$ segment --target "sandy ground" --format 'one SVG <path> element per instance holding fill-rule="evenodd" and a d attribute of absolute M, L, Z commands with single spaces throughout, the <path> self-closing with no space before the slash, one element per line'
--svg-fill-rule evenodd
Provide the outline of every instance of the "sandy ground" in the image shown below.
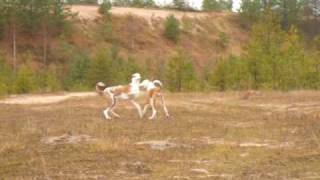
<path fill-rule="evenodd" d="M 73 98 L 78 97 L 76 98 L 87 97 L 96 96 L 97 94 L 93 92 L 82 92 L 78 93 L 68 93 L 56 94 L 36 95 L 15 95 L 9 96 L 9 97 L 2 100 L 0 100 L 0 104 L 10 104 L 23 105 L 42 104 L 48 104 L 57 103 Z"/>
<path fill-rule="evenodd" d="M 211 97 L 202 99 L 190 100 L 186 101 L 182 99 L 167 102 L 172 106 L 185 107 L 195 108 L 199 108 L 203 110 L 210 110 L 212 104 L 221 104 L 229 106 L 237 106 L 245 108 L 253 107 L 272 112 L 294 112 L 309 113 L 320 112 L 320 102 L 316 101 L 304 101 L 292 102 L 288 101 L 284 102 L 258 102 L 243 100 L 242 95 L 238 93 L 232 99 L 229 97 Z M 86 98 L 90 97 L 99 96 L 94 92 L 68 92 L 70 93 L 52 94 L 16 95 L 12 95 L 2 100 L 0 100 L 0 104 L 23 105 L 30 105 L 53 104 L 58 103 L 74 98 Z M 138 99 L 143 99 L 143 96 Z M 258 95 L 259 97 L 264 95 Z"/>
<path fill-rule="evenodd" d="M 108 121 L 104 119 L 101 113 L 106 106 L 106 100 L 91 92 L 36 95 L 22 95 L 12 96 L 0 101 L 0 178 L 9 179 L 143 179 L 165 180 L 170 179 L 303 179 L 320 179 L 320 127 L 318 122 L 320 115 L 320 92 L 261 92 L 243 100 L 244 92 L 206 93 L 166 93 L 167 105 L 172 116 L 169 120 L 164 117 L 163 112 L 159 107 L 159 116 L 157 120 L 151 121 L 146 118 L 139 119 L 136 110 L 130 105 L 120 103 L 115 110 L 122 116 Z"/>
<path fill-rule="evenodd" d="M 149 9 L 137 8 L 117 7 L 113 7 L 111 11 L 112 14 L 117 15 L 126 15 L 130 14 L 142 17 L 148 20 L 156 18 L 161 18 L 163 19 L 167 17 L 172 14 L 177 18 L 181 19 L 183 17 L 197 18 L 201 18 L 205 17 L 209 15 L 208 13 L 194 12 L 185 12 L 170 10 L 163 10 Z M 85 19 L 92 20 L 99 16 L 98 11 L 98 7 L 96 6 L 91 6 L 75 5 L 70 8 L 74 12 L 78 12 L 81 19 Z M 223 15 L 223 13 L 217 13 L 215 14 L 219 14 Z"/>

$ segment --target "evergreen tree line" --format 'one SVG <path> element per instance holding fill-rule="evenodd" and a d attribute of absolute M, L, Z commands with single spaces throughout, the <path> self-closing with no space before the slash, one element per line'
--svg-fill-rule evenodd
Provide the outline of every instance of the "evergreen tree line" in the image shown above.
<path fill-rule="evenodd" d="M 12 59 L 11 63 L 15 72 L 16 72 L 17 68 L 17 56 L 19 55 L 19 51 L 18 46 L 20 42 L 18 40 L 20 35 L 26 37 L 32 37 L 30 38 L 38 37 L 42 37 L 42 62 L 45 66 L 48 62 L 49 46 L 51 37 L 56 37 L 66 32 L 70 29 L 70 23 L 68 20 L 73 14 L 66 8 L 61 0 L 9 0 L 0 0 L 0 40 L 2 40 L 6 37 L 7 44 L 10 44 L 11 48 Z"/>
<path fill-rule="evenodd" d="M 100 1 L 104 3 L 105 4 L 111 4 L 115 6 L 132 7 L 142 7 L 159 8 L 159 7 L 155 2 L 154 0 L 106 0 Z M 231 10 L 232 8 L 232 0 L 203 0 L 202 10 L 207 11 L 212 11 Z M 170 8 L 187 11 L 193 11 L 195 10 L 189 2 L 188 0 L 173 0 L 172 4 L 167 5 L 163 5 L 166 7 L 164 8 Z M 67 0 L 65 1 L 71 4 L 95 4 L 98 2 L 95 0 Z"/>
<path fill-rule="evenodd" d="M 9 0 L 11 1 L 4 0 L 0 0 L 0 17 L 1 37 L 6 33 L 25 33 L 29 35 L 34 36 L 40 34 L 52 34 L 56 35 L 64 31 L 68 23 L 67 19 L 72 15 L 70 11 L 66 8 L 61 0 Z"/>
<path fill-rule="evenodd" d="M 144 77 L 154 77 L 168 83 L 167 88 L 172 91 L 177 91 L 196 90 L 197 81 L 191 58 L 190 58 L 181 50 L 177 50 L 177 53 L 173 54 L 169 61 L 162 66 L 158 63 L 155 71 L 155 61 L 149 61 L 146 63 L 140 63 L 132 57 L 125 58 L 119 57 L 117 46 L 110 49 L 100 49 L 92 58 L 78 51 L 70 45 L 62 46 L 61 54 L 69 57 L 68 65 L 58 64 L 52 64 L 45 69 L 38 69 L 34 68 L 31 59 L 19 65 L 16 74 L 5 60 L 3 56 L 0 56 L 0 95 L 39 92 L 50 92 L 66 90 L 73 91 L 92 90 L 96 82 L 103 81 L 109 86 L 128 83 L 132 74 L 138 72 L 142 73 Z"/>
<path fill-rule="evenodd" d="M 233 6 L 233 0 L 203 0 L 202 9 L 202 10 L 207 11 L 216 11 L 227 10 L 231 11 Z"/>
<path fill-rule="evenodd" d="M 270 89 L 283 90 L 306 89 L 320 89 L 320 83 L 319 40 L 320 36 L 315 37 L 308 45 L 308 49 L 306 49 L 301 33 L 295 26 L 291 26 L 289 30 L 282 28 L 282 17 L 277 13 L 269 9 L 257 23 L 253 25 L 252 30 L 251 39 L 242 56 L 238 57 L 231 57 L 220 61 L 216 66 L 212 75 L 212 80 L 211 84 L 216 88 L 220 90 L 233 89 L 237 90 L 242 89 Z"/>
<path fill-rule="evenodd" d="M 110 49 L 101 49 L 91 57 L 78 51 L 70 45 L 61 45 L 61 53 L 69 57 L 68 65 L 52 65 L 43 70 L 33 68 L 31 61 L 27 61 L 19 66 L 16 74 L 12 69 L 2 55 L 0 58 L 0 94 L 40 92 L 47 92 L 63 90 L 92 90 L 96 82 L 103 81 L 108 85 L 127 84 L 130 80 L 131 73 L 140 72 L 146 77 L 159 79 L 165 82 L 165 87 L 169 90 L 174 92 L 179 91 L 228 90 L 265 89 L 285 90 L 306 89 L 320 89 L 320 63 L 318 58 L 320 54 L 320 37 L 316 38 L 313 43 L 313 48 L 309 50 L 305 49 L 297 28 L 292 28 L 287 32 L 282 30 L 278 17 L 271 13 L 253 27 L 252 37 L 242 56 L 238 57 L 232 56 L 228 58 L 222 59 L 212 66 L 208 65 L 201 71 L 195 69 L 192 58 L 182 49 L 177 49 L 169 58 L 165 63 L 154 61 L 149 61 L 142 63 L 131 57 L 125 58 L 121 57 L 116 46 Z"/>
<path fill-rule="evenodd" d="M 315 34 L 320 32 L 320 19 L 319 21 L 320 13 L 320 2 L 317 0 L 242 0 L 241 7 L 239 11 L 241 16 L 248 22 L 252 24 L 257 22 L 264 18 L 266 11 L 271 10 L 279 15 L 281 19 L 280 23 L 281 23 L 282 28 L 288 31 L 291 26 L 302 26 L 302 29 L 306 24 L 306 23 L 310 22 L 310 26 L 304 28 L 307 29 L 315 29 Z"/>
<path fill-rule="evenodd" d="M 154 0 L 101 0 L 102 4 L 111 4 L 115 6 L 132 7 L 157 7 L 157 6 Z M 97 4 L 97 0 L 67 0 L 65 1 L 69 4 Z"/>

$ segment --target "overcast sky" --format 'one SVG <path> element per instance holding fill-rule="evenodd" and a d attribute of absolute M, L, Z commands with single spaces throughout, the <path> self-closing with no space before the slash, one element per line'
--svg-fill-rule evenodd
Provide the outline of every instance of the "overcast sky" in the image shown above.
<path fill-rule="evenodd" d="M 190 4 L 191 6 L 195 8 L 200 9 L 202 5 L 202 1 L 204 0 L 187 0 Z M 242 0 L 233 0 L 233 9 L 235 12 L 238 8 L 239 9 L 241 1 Z M 155 0 L 157 4 L 168 4 L 172 3 L 172 0 Z"/>

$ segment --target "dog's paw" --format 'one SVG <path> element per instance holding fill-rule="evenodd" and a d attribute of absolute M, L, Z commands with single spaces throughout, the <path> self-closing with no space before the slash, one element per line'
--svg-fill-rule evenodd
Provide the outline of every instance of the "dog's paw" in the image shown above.
<path fill-rule="evenodd" d="M 110 120 L 113 119 L 109 116 L 104 112 L 103 111 L 102 116 L 105 120 Z"/>

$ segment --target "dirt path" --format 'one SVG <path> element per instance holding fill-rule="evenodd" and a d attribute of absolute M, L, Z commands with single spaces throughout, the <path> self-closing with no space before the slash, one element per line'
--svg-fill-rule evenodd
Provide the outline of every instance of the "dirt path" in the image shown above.
<path fill-rule="evenodd" d="M 131 14 L 142 17 L 148 20 L 155 18 L 161 18 L 163 19 L 172 14 L 177 18 L 180 19 L 185 16 L 185 17 L 196 18 L 201 18 L 206 17 L 210 14 L 209 13 L 197 12 L 185 12 L 170 10 L 164 10 L 136 8 L 120 7 L 113 7 L 111 11 L 112 14 L 117 15 L 126 15 Z M 92 20 L 99 16 L 98 11 L 98 7 L 96 6 L 75 5 L 71 7 L 72 12 L 76 12 L 79 13 L 79 18 L 84 19 Z M 214 14 L 222 16 L 227 15 L 224 13 L 216 13 Z"/>
<path fill-rule="evenodd" d="M 234 106 L 246 108 L 255 108 L 267 111 L 268 112 L 297 112 L 310 113 L 319 112 L 320 108 L 320 103 L 317 101 L 312 101 L 302 102 L 298 101 L 290 102 L 259 102 L 242 100 L 236 97 L 223 97 L 211 96 L 210 98 L 202 99 L 201 98 L 196 100 L 180 98 L 168 98 L 168 105 L 174 107 L 180 107 L 184 108 L 188 107 L 191 111 L 195 108 L 203 110 L 210 111 L 218 105 L 222 105 L 227 106 L 234 107 Z M 72 98 L 85 98 L 92 97 L 98 95 L 94 92 L 69 92 L 71 93 L 51 94 L 25 95 L 12 95 L 2 100 L 0 100 L 0 104 L 30 105 L 53 104 L 65 101 Z"/>
<path fill-rule="evenodd" d="M 69 93 L 57 94 L 37 95 L 13 95 L 3 100 L 0 100 L 0 104 L 12 104 L 23 105 L 42 104 L 49 104 L 58 103 L 67 100 L 71 98 L 78 97 L 87 97 L 96 96 L 96 93 L 90 92 L 83 92 L 79 93 Z"/>

